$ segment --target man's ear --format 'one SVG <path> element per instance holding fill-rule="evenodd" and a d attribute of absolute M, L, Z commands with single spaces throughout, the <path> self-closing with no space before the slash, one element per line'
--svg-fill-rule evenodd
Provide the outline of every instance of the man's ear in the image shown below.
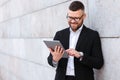
<path fill-rule="evenodd" d="M 86 13 L 84 13 L 83 18 L 84 20 L 86 17 Z"/>

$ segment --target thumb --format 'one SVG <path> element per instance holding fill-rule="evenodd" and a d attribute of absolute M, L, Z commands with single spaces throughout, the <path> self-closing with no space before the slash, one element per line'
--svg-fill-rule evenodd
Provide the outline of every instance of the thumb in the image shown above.
<path fill-rule="evenodd" d="M 55 51 L 53 49 L 49 48 L 50 53 L 53 53 Z"/>

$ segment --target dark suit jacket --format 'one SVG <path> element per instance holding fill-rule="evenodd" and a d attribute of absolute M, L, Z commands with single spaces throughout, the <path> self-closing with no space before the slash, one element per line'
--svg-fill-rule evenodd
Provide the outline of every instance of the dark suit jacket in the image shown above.
<path fill-rule="evenodd" d="M 103 65 L 103 58 L 101 46 L 101 43 L 99 35 L 97 31 L 94 31 L 84 26 L 83 27 L 83 28 L 79 37 L 78 40 L 77 44 L 75 49 L 78 51 L 83 52 L 84 54 L 84 56 L 81 62 L 80 59 L 76 58 L 74 58 L 75 76 L 77 79 L 78 80 L 94 80 L 94 75 L 93 68 L 100 69 Z M 57 32 L 54 38 L 54 40 L 59 40 L 62 44 L 65 49 L 68 49 L 69 47 L 69 37 L 70 33 L 69 28 L 67 28 L 63 30 Z M 66 58 L 62 58 L 58 63 L 57 70 L 56 68 L 56 73 L 55 80 L 65 80 L 65 78 L 67 63 L 68 59 Z M 52 61 L 52 56 L 51 53 L 48 57 L 48 63 L 52 66 L 53 66 Z"/>

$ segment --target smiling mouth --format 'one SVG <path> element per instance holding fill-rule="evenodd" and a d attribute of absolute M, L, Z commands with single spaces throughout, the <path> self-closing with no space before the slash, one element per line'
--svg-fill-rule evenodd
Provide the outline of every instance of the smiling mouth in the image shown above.
<path fill-rule="evenodd" d="M 71 23 L 71 26 L 73 24 L 74 25 L 78 23 Z"/>

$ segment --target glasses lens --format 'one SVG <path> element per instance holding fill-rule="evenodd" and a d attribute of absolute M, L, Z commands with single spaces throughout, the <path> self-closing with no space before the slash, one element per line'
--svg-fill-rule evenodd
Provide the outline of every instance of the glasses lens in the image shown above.
<path fill-rule="evenodd" d="M 80 19 L 84 16 L 83 15 L 80 17 L 75 17 L 67 16 L 65 17 L 69 20 L 73 20 L 77 22 L 81 20 Z"/>

